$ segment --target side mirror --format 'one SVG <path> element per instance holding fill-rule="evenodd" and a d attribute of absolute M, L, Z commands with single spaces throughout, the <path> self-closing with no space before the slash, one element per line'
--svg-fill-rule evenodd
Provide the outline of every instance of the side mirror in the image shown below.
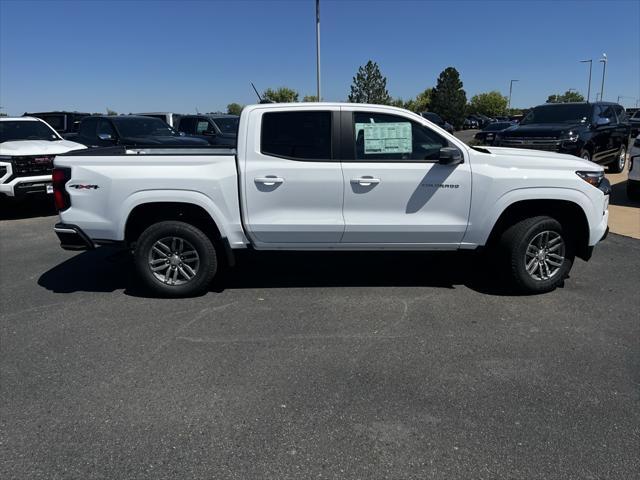
<path fill-rule="evenodd" d="M 439 164 L 444 165 L 451 165 L 460 164 L 463 159 L 462 153 L 457 148 L 451 147 L 442 147 L 439 152 Z"/>
<path fill-rule="evenodd" d="M 609 125 L 611 122 L 610 118 L 599 117 L 596 122 L 596 125 L 597 127 Z"/>
<path fill-rule="evenodd" d="M 98 138 L 101 140 L 105 141 L 109 141 L 113 140 L 113 138 L 111 134 L 98 134 Z"/>

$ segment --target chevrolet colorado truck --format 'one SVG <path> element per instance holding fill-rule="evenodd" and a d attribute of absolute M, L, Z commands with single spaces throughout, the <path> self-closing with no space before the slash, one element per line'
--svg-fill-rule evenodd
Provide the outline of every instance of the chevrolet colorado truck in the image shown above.
<path fill-rule="evenodd" d="M 235 250 L 475 250 L 489 248 L 496 263 L 486 275 L 494 275 L 500 267 L 515 287 L 528 292 L 552 291 L 567 276 L 575 257 L 589 260 L 594 247 L 607 233 L 609 185 L 600 166 L 575 156 L 521 149 L 471 147 L 420 116 L 400 108 L 376 105 L 328 103 L 257 104 L 243 109 L 239 124 L 237 148 L 115 147 L 61 155 L 55 158 L 54 197 L 61 218 L 54 228 L 64 249 L 92 249 L 100 245 L 117 243 L 131 250 L 140 281 L 156 296 L 187 296 L 204 292 L 222 265 L 233 265 Z"/>

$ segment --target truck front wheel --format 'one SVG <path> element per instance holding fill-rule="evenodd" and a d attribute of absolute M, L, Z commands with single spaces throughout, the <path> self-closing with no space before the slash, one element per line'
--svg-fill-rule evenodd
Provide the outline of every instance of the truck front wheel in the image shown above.
<path fill-rule="evenodd" d="M 134 253 L 134 258 L 136 269 L 145 286 L 154 294 L 165 297 L 180 297 L 196 295 L 205 292 L 217 272 L 217 260 L 216 251 L 212 242 L 201 230 L 189 224 L 177 221 L 163 221 L 150 226 L 139 236 Z"/>
<path fill-rule="evenodd" d="M 575 255 L 574 243 L 568 233 L 558 221 L 550 217 L 544 216 L 538 216 L 519 221 L 505 231 L 501 239 L 501 245 L 510 279 L 518 290 L 529 293 L 540 293 L 550 291 L 561 285 L 571 268 Z"/>

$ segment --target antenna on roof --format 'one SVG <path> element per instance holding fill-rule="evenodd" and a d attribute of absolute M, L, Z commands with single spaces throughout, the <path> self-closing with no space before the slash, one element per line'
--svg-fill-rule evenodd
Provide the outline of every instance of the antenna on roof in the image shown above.
<path fill-rule="evenodd" d="M 272 101 L 263 99 L 260 95 L 254 84 L 251 81 L 250 83 L 256 94 L 259 100 L 259 103 L 262 104 L 269 103 L 273 103 Z"/>

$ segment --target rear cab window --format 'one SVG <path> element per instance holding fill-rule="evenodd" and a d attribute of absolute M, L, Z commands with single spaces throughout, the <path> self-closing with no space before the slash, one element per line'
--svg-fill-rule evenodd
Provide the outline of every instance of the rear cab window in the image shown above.
<path fill-rule="evenodd" d="M 333 156 L 332 147 L 332 111 L 284 111 L 282 112 L 267 112 L 262 115 L 261 136 L 261 154 L 295 160 L 308 161 L 331 160 Z"/>

